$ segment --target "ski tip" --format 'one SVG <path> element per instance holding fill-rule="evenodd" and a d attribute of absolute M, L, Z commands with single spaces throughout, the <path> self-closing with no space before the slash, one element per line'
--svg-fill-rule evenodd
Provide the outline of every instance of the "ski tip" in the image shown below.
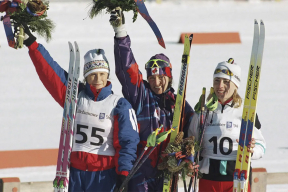
<path fill-rule="evenodd" d="M 72 43 L 69 41 L 68 40 L 69 50 L 70 52 L 74 52 L 74 49 Z"/>
<path fill-rule="evenodd" d="M 260 25 L 264 25 L 264 24 L 263 20 L 260 20 Z"/>
<path fill-rule="evenodd" d="M 258 24 L 257 20 L 255 18 L 254 20 L 254 24 Z"/>
<path fill-rule="evenodd" d="M 74 42 L 76 50 L 76 52 L 79 52 L 79 49 L 78 44 L 75 40 Z"/>

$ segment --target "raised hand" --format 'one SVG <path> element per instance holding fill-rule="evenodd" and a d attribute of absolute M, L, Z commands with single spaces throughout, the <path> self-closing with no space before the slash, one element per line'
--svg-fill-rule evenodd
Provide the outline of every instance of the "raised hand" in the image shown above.
<path fill-rule="evenodd" d="M 118 37 L 118 38 L 127 36 L 127 33 L 125 27 L 125 18 L 123 12 L 120 7 L 118 7 L 112 10 L 110 15 L 110 19 L 109 21 L 111 25 L 112 25 L 115 32 L 116 37 Z"/>

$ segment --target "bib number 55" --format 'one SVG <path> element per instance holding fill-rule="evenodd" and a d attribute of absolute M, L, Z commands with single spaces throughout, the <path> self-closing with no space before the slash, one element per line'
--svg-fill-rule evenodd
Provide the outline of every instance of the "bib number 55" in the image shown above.
<path fill-rule="evenodd" d="M 105 130 L 100 128 L 92 127 L 91 138 L 94 137 L 98 139 L 98 142 L 97 143 L 93 142 L 90 142 L 91 145 L 100 146 L 103 144 L 104 140 L 102 136 L 97 134 L 99 132 L 100 132 L 104 133 L 105 131 Z M 82 136 L 84 138 L 81 140 L 75 140 L 76 143 L 81 144 L 86 143 L 88 139 L 88 137 L 86 133 L 88 131 L 84 132 L 80 130 L 83 129 L 87 129 L 87 130 L 89 129 L 88 126 L 79 124 L 78 123 L 76 129 L 76 134 L 78 134 Z"/>

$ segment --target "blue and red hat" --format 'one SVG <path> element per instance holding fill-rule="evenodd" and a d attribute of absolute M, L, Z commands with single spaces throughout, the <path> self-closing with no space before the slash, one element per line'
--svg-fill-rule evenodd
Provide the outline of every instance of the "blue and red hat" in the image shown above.
<path fill-rule="evenodd" d="M 172 66 L 168 57 L 165 55 L 161 53 L 162 54 L 156 54 L 156 55 L 151 57 L 149 61 L 145 64 L 145 68 L 147 73 L 147 77 L 151 76 L 152 75 L 164 75 L 170 77 L 168 78 L 172 78 Z"/>

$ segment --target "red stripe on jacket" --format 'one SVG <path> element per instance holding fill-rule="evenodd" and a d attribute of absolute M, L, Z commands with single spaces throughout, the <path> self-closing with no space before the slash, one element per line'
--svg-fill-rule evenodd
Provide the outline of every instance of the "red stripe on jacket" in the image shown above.
<path fill-rule="evenodd" d="M 44 58 L 44 55 L 41 54 L 41 52 L 37 50 L 39 44 L 35 41 L 30 47 L 29 45 L 29 54 L 34 65 L 36 69 L 38 75 L 41 81 L 45 87 L 56 101 L 57 101 L 62 108 L 64 107 L 65 96 L 66 90 L 66 86 L 62 83 L 60 78 L 59 77 L 52 68 L 47 62 Z"/>

